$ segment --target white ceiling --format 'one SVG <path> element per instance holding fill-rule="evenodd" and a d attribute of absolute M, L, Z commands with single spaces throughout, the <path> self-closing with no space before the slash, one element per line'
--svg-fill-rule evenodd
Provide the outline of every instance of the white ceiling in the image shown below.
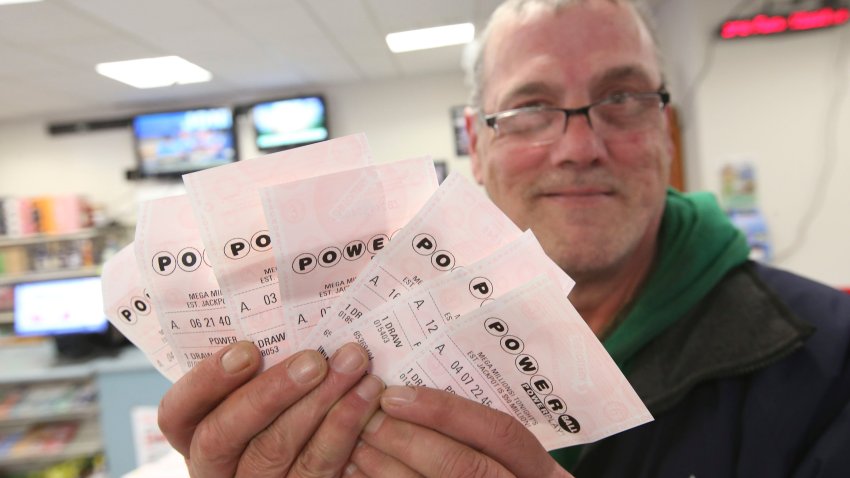
<path fill-rule="evenodd" d="M 479 30 L 500 0 L 47 0 L 37 3 L 0 6 L 0 121 L 21 118 L 44 118 L 53 120 L 84 119 L 122 112 L 145 111 L 172 105 L 234 100 L 305 89 L 313 93 L 323 85 L 403 77 L 460 70 L 461 46 L 393 55 L 383 42 L 386 34 L 396 31 L 472 21 Z M 95 63 L 177 54 L 213 72 L 214 80 L 208 83 L 140 90 L 96 74 Z"/>

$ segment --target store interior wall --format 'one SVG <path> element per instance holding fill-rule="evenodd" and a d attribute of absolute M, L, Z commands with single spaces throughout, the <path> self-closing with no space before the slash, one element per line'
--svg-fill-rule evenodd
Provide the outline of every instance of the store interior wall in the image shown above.
<path fill-rule="evenodd" d="M 184 193 L 180 180 L 126 180 L 125 172 L 136 167 L 131 128 L 110 129 L 59 135 L 49 135 L 45 119 L 0 122 L 0 192 L 5 195 L 84 194 L 91 202 L 101 206 L 105 218 L 133 224 L 139 201 Z M 326 98 L 331 134 L 335 137 L 362 132 L 366 134 L 377 163 L 426 155 L 447 163 L 449 172 L 456 171 L 471 178 L 468 157 L 456 155 L 450 112 L 452 106 L 465 104 L 467 93 L 462 73 L 455 73 L 387 81 L 331 86 L 305 92 L 323 94 Z M 240 159 L 251 159 L 262 155 L 254 145 L 254 134 L 249 117 L 241 115 L 237 117 L 237 143 Z M 280 96 L 294 95 L 306 91 L 281 91 Z"/>
<path fill-rule="evenodd" d="M 850 54 L 850 24 L 826 30 L 726 41 L 719 40 L 717 33 L 723 19 L 756 14 L 772 2 L 720 0 L 712 2 L 664 0 L 653 6 L 674 103 L 680 112 L 687 189 L 706 190 L 721 194 L 721 169 L 728 164 L 752 163 L 757 176 L 756 201 L 766 220 L 773 252 L 772 264 L 838 287 L 850 287 L 850 250 L 846 247 L 850 234 L 850 198 L 844 185 L 850 184 Z M 801 2 L 799 8 L 812 8 L 812 3 Z"/>
<path fill-rule="evenodd" d="M 850 249 L 843 247 L 850 235 L 850 199 L 841 185 L 850 184 L 850 97 L 846 92 L 850 77 L 850 26 L 769 38 L 721 42 L 714 39 L 720 21 L 745 2 L 722 0 L 711 2 L 668 0 L 653 5 L 670 86 L 681 120 L 687 189 L 720 192 L 720 170 L 724 165 L 745 160 L 753 164 L 757 172 L 757 198 L 769 226 L 776 265 L 836 286 L 850 287 Z M 7 195 L 31 195 L 47 193 L 79 193 L 104 206 L 105 216 L 132 223 L 139 200 L 183 192 L 179 183 L 130 182 L 124 179 L 125 171 L 135 166 L 129 129 L 48 136 L 45 118 L 0 122 L 0 193 Z M 398 80 L 335 86 L 289 93 L 320 92 L 327 97 L 332 135 L 366 132 L 378 161 L 388 161 L 425 154 L 447 161 L 450 169 L 469 176 L 469 158 L 456 156 L 449 108 L 465 102 L 466 90 L 461 73 Z M 254 157 L 250 125 L 243 117 L 238 123 L 241 158 Z M 749 2 L 754 9 L 762 2 Z"/>

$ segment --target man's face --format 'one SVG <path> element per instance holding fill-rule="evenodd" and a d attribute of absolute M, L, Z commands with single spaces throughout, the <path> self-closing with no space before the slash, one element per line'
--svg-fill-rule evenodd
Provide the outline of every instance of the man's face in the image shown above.
<path fill-rule="evenodd" d="M 583 115 L 570 116 L 565 133 L 549 145 L 537 146 L 501 135 L 480 122 L 468 119 L 472 143 L 472 166 L 475 177 L 484 186 L 493 201 L 522 228 L 531 228 L 549 255 L 573 276 L 603 273 L 627 262 L 629 254 L 641 245 L 652 244 L 662 214 L 672 148 L 663 111 L 659 111 L 639 127 L 620 132 L 600 134 L 597 124 L 593 130 Z M 631 8 L 604 1 L 572 5 L 556 14 L 542 11 L 519 19 L 505 19 L 499 25 L 485 51 L 483 109 L 486 114 L 532 105 L 545 105 L 564 108 L 579 108 L 618 92 L 656 92 L 661 85 L 661 75 L 651 39 Z"/>

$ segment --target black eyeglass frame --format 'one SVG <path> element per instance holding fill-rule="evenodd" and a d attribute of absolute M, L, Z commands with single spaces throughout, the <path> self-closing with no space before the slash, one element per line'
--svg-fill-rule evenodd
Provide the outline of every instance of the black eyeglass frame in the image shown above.
<path fill-rule="evenodd" d="M 516 115 L 523 112 L 550 111 L 558 111 L 565 114 L 564 129 L 566 129 L 570 116 L 579 115 L 584 115 L 589 124 L 592 128 L 592 122 L 588 111 L 599 105 L 614 103 L 630 98 L 637 98 L 642 99 L 651 96 L 657 96 L 661 99 L 659 109 L 662 110 L 670 103 L 670 93 L 666 90 L 666 86 L 662 85 L 658 90 L 652 92 L 630 93 L 618 93 L 604 98 L 585 106 L 577 108 L 560 108 L 548 106 L 531 106 L 512 109 L 494 113 L 487 115 L 482 114 L 481 116 L 487 126 L 499 133 L 496 122 L 500 119 Z"/>

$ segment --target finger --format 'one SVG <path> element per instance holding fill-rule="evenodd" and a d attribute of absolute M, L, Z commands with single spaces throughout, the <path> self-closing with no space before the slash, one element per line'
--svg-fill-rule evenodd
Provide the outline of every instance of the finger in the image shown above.
<path fill-rule="evenodd" d="M 370 445 L 402 462 L 417 472 L 427 477 L 502 478 L 514 477 L 511 473 L 495 460 L 445 435 L 424 427 L 387 416 L 383 411 L 377 411 L 365 428 L 362 438 Z"/>
<path fill-rule="evenodd" d="M 333 406 L 315 433 L 299 455 L 289 475 L 293 477 L 310 477 L 337 476 L 347 463 L 356 444 L 359 435 L 368 420 L 379 407 L 379 398 L 385 387 L 383 382 L 377 376 L 365 375 L 358 384 Z"/>
<path fill-rule="evenodd" d="M 185 456 L 189 456 L 189 447 L 196 427 L 208 413 L 212 410 L 234 390 L 249 380 L 260 367 L 260 357 L 258 349 L 250 342 L 238 342 L 226 347 L 199 363 L 172 386 L 163 397 L 160 403 L 158 413 L 158 422 L 160 429 L 173 448 Z"/>
<path fill-rule="evenodd" d="M 345 469 L 342 475 L 345 478 L 373 478 L 366 474 L 365 474 L 360 470 L 351 462 Z"/>
<path fill-rule="evenodd" d="M 237 470 L 237 476 L 256 478 L 285 476 L 289 471 L 304 446 L 317 429 L 326 415 L 334 404 L 363 377 L 368 366 L 368 355 L 358 344 L 349 343 L 340 348 L 330 360 L 330 370 L 320 385 L 287 408 L 283 413 L 276 414 L 268 426 L 253 438 L 241 457 Z M 344 430 L 337 430 L 338 433 L 350 433 L 356 435 L 358 431 Z M 272 394 L 271 400 L 278 399 Z M 318 356 L 318 352 L 308 351 Z"/>
<path fill-rule="evenodd" d="M 314 351 L 301 351 L 255 377 L 233 392 L 198 424 L 192 439 L 188 456 L 193 476 L 205 477 L 233 476 L 245 449 L 258 433 L 262 433 L 278 416 L 320 384 L 327 373 L 328 365 L 319 353 Z"/>
<path fill-rule="evenodd" d="M 415 478 L 423 476 L 411 469 L 396 459 L 384 453 L 361 440 L 357 445 L 352 453 L 350 466 L 346 468 L 344 476 L 367 476 L 373 478 Z"/>
<path fill-rule="evenodd" d="M 422 387 L 389 387 L 382 396 L 381 407 L 388 415 L 435 430 L 470 446 L 497 460 L 508 469 L 521 476 L 569 476 L 548 454 L 532 433 L 517 420 L 508 414 L 444 391 Z"/>

